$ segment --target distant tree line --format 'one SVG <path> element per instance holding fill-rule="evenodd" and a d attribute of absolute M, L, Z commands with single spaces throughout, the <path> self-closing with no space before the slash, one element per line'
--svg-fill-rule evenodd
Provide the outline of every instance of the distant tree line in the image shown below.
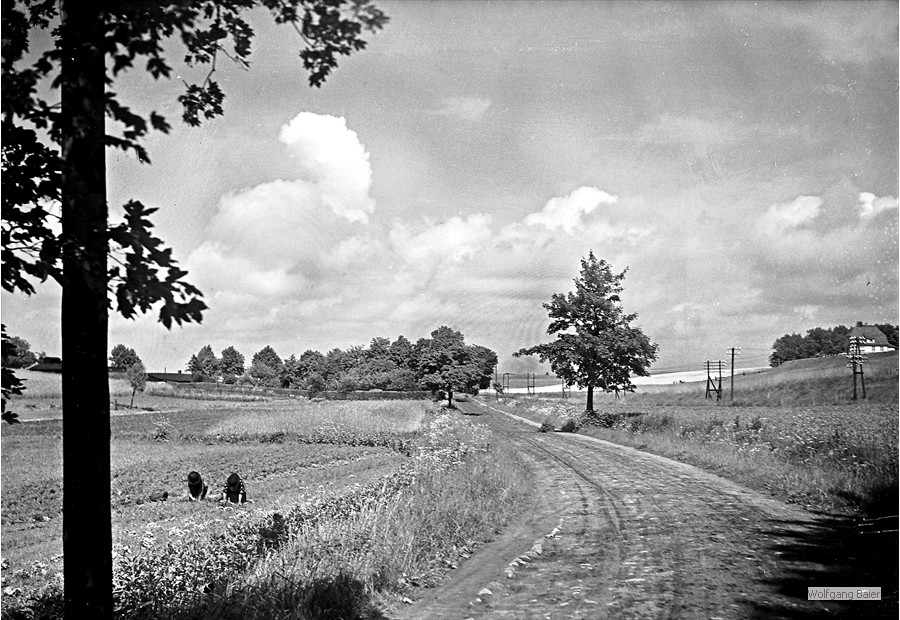
<path fill-rule="evenodd" d="M 792 334 L 786 334 L 775 341 L 772 346 L 773 352 L 769 358 L 770 365 L 774 367 L 791 360 L 837 355 L 848 351 L 848 336 L 851 328 L 841 325 L 831 328 L 824 328 L 818 327 L 808 330 L 805 336 L 796 333 Z M 898 344 L 898 326 L 887 324 L 873 324 L 887 336 L 888 343 L 897 348 Z M 857 322 L 856 327 L 863 326 L 863 322 Z"/>
<path fill-rule="evenodd" d="M 20 368 L 27 368 L 33 365 L 46 355 L 43 352 L 37 353 L 32 352 L 30 344 L 25 340 L 17 336 L 6 335 L 4 330 L 4 344 L 2 354 L 2 367 L 11 369 Z"/>
<path fill-rule="evenodd" d="M 335 348 L 324 354 L 314 350 L 307 350 L 298 356 L 293 354 L 284 359 L 269 345 L 254 353 L 248 367 L 244 356 L 232 346 L 223 349 L 218 358 L 209 344 L 203 347 L 187 362 L 187 370 L 225 383 L 303 389 L 315 393 L 323 391 L 388 390 L 417 390 L 444 391 L 451 399 L 453 391 L 470 391 L 489 387 L 497 357 L 495 352 L 484 346 L 466 344 L 463 334 L 443 325 L 432 332 L 430 338 L 421 338 L 414 344 L 401 334 L 395 341 L 382 337 L 373 338 L 368 347 L 352 346 L 345 350 Z"/>

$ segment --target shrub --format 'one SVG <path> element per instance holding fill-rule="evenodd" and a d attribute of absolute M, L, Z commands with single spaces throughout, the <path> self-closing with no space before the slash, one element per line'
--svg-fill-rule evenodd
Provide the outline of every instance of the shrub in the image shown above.
<path fill-rule="evenodd" d="M 572 433 L 577 431 L 579 427 L 578 423 L 575 419 L 571 418 L 567 418 L 560 430 L 564 432 Z"/>
<path fill-rule="evenodd" d="M 548 420 L 545 420 L 540 427 L 540 432 L 554 432 L 555 428 L 554 424 Z"/>
<path fill-rule="evenodd" d="M 585 411 L 582 424 L 586 426 L 591 425 L 603 428 L 612 428 L 622 426 L 626 417 L 625 413 L 617 413 L 609 411 Z"/>
<path fill-rule="evenodd" d="M 319 372 L 313 372 L 308 376 L 306 384 L 306 389 L 310 398 L 314 397 L 325 390 L 326 384 L 324 377 Z"/>

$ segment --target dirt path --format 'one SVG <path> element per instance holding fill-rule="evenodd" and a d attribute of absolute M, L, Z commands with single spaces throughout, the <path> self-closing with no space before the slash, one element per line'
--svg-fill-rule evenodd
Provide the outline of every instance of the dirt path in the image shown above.
<path fill-rule="evenodd" d="M 517 444 L 534 471 L 537 492 L 532 505 L 519 521 L 447 576 L 449 580 L 414 603 L 396 611 L 395 619 L 535 618 L 729 618 L 896 617 L 896 533 L 891 540 L 890 572 L 867 561 L 867 550 L 860 547 L 860 537 L 844 523 L 816 517 L 688 465 L 581 435 L 536 432 L 534 423 L 494 410 L 480 403 L 466 402 L 458 405 Z M 894 599 L 880 602 L 807 602 L 808 586 L 879 586 Z"/>

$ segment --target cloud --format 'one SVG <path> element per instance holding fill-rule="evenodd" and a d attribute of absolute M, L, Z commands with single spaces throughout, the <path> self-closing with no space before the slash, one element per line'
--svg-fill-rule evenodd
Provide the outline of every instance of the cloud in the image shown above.
<path fill-rule="evenodd" d="M 898 209 L 898 200 L 894 197 L 888 196 L 877 198 L 874 193 L 866 192 L 859 193 L 860 209 L 860 218 L 870 218 L 889 209 Z"/>
<path fill-rule="evenodd" d="M 779 236 L 791 229 L 795 229 L 819 216 L 823 202 L 821 198 L 813 196 L 800 196 L 789 203 L 771 205 L 759 221 L 759 228 L 765 233 L 772 236 Z"/>
<path fill-rule="evenodd" d="M 801 196 L 788 203 L 769 206 L 760 221 L 759 229 L 763 234 L 747 240 L 745 250 L 749 268 L 746 280 L 749 286 L 759 291 L 758 303 L 780 309 L 795 308 L 799 316 L 809 317 L 814 309 L 822 316 L 844 313 L 839 321 L 854 322 L 858 313 L 884 315 L 896 301 L 898 292 L 896 255 L 898 251 L 896 208 L 898 199 L 888 196 L 878 198 L 870 192 L 860 192 L 856 206 L 846 200 L 830 205 L 817 196 Z M 841 213 L 856 208 L 860 217 L 822 219 L 827 210 Z"/>
<path fill-rule="evenodd" d="M 432 224 L 426 222 L 418 225 L 402 222 L 396 223 L 389 233 L 389 240 L 392 249 L 404 262 L 406 268 L 415 273 L 423 280 L 429 280 L 439 268 L 460 264 L 467 259 L 473 257 L 480 248 L 491 236 L 491 216 L 486 214 L 472 214 L 465 218 L 455 216 L 444 222 Z"/>
<path fill-rule="evenodd" d="M 551 231 L 561 228 L 568 234 L 572 234 L 573 230 L 582 226 L 582 216 L 589 214 L 602 204 L 615 204 L 618 198 L 594 187 L 582 187 L 575 190 L 566 197 L 550 199 L 545 205 L 540 212 L 529 214 L 524 221 L 526 226 L 541 226 Z"/>
<path fill-rule="evenodd" d="M 450 97 L 443 100 L 442 107 L 435 111 L 433 114 L 455 118 L 470 123 L 474 123 L 482 119 L 492 103 L 489 99 L 478 97 Z"/>
<path fill-rule="evenodd" d="M 222 196 L 209 226 L 207 239 L 189 255 L 185 263 L 200 287 L 215 299 L 251 307 L 287 297 L 304 296 L 339 271 L 358 261 L 370 259 L 374 248 L 364 229 L 376 206 L 369 193 L 372 173 L 367 153 L 355 133 L 347 128 L 344 119 L 304 112 L 282 127 L 279 138 L 298 167 L 296 180 L 277 179 Z M 224 305 L 223 312 L 238 309 Z"/>
<path fill-rule="evenodd" d="M 360 142 L 357 133 L 347 128 L 345 119 L 331 116 L 302 112 L 281 128 L 279 139 L 288 147 L 289 153 L 297 159 L 301 167 L 301 174 L 315 183 L 324 204 L 350 221 L 366 221 L 376 208 L 369 194 L 372 178 L 369 155 Z"/>

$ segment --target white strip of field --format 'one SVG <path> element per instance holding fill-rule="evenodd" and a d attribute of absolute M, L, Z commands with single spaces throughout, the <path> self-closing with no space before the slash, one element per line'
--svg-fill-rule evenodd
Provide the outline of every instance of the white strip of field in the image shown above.
<path fill-rule="evenodd" d="M 669 373 L 653 374 L 647 377 L 633 377 L 632 382 L 635 386 L 648 385 L 662 385 L 705 381 L 708 373 L 704 370 Z M 561 381 L 559 384 L 542 386 L 532 388 L 531 392 L 544 393 L 560 392 L 562 388 Z M 756 373 L 771 369 L 767 367 L 759 367 L 735 369 L 735 376 L 746 374 Z M 525 387 L 513 387 L 508 389 L 507 393 L 527 393 L 530 391 Z M 730 369 L 722 374 L 723 380 L 731 377 Z M 577 392 L 586 390 L 573 385 L 572 390 Z"/>

